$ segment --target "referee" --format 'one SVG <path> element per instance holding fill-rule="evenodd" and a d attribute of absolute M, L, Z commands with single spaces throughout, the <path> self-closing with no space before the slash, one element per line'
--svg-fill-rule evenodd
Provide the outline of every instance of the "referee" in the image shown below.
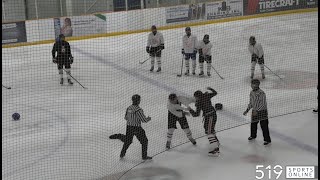
<path fill-rule="evenodd" d="M 123 158 L 125 155 L 127 150 L 132 142 L 134 136 L 138 137 L 137 138 L 140 142 L 142 146 L 142 159 L 144 160 L 148 160 L 153 158 L 148 156 L 147 157 L 148 140 L 145 133 L 144 129 L 141 126 L 141 122 L 146 123 L 151 120 L 151 117 L 146 117 L 143 112 L 143 111 L 139 106 L 141 99 L 140 95 L 137 94 L 132 96 L 132 105 L 127 108 L 125 116 L 125 120 L 127 120 L 127 123 L 126 134 L 123 147 L 119 158 Z"/>
<path fill-rule="evenodd" d="M 267 145 L 271 143 L 271 139 L 269 134 L 268 121 L 268 113 L 267 108 L 266 95 L 264 91 L 259 88 L 260 82 L 258 79 L 253 79 L 251 82 L 251 86 L 253 90 L 250 93 L 250 102 L 249 102 L 247 110 L 242 114 L 245 116 L 252 107 L 251 126 L 251 134 L 248 140 L 252 140 L 256 138 L 257 136 L 257 126 L 259 122 L 263 133 L 264 141 L 264 145 Z"/>

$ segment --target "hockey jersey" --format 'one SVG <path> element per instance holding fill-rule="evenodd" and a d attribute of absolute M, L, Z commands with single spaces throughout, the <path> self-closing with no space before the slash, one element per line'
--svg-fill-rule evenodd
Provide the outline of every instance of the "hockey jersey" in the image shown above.
<path fill-rule="evenodd" d="M 183 111 L 188 111 L 188 108 L 185 108 L 180 105 L 182 104 L 186 106 L 187 106 L 191 103 L 195 102 L 195 99 L 194 98 L 190 98 L 183 96 L 179 96 L 177 97 L 178 99 L 178 104 L 174 104 L 169 100 L 168 99 L 167 107 L 168 111 L 174 115 L 180 118 L 183 117 Z"/>
<path fill-rule="evenodd" d="M 253 45 L 249 45 L 248 49 L 252 56 L 252 54 L 256 54 L 260 59 L 264 54 L 264 52 L 262 47 L 260 43 L 256 43 L 253 47 Z"/>
<path fill-rule="evenodd" d="M 151 32 L 148 36 L 147 47 L 158 47 L 159 45 L 164 44 L 164 39 L 162 33 L 158 32 L 155 35 Z"/>
<path fill-rule="evenodd" d="M 201 109 L 203 112 L 203 116 L 205 116 L 209 115 L 213 113 L 216 113 L 216 111 L 212 104 L 211 99 L 213 97 L 217 95 L 217 92 L 214 90 L 212 90 L 212 93 L 207 93 L 209 92 L 204 93 L 197 101 L 195 105 L 196 107 L 196 111 L 195 111 L 191 109 L 190 112 L 194 118 L 200 115 Z"/>
<path fill-rule="evenodd" d="M 189 38 L 186 34 L 185 36 L 184 34 L 182 42 L 183 44 L 183 48 L 186 54 L 187 53 L 193 53 L 195 49 L 196 51 L 197 49 L 197 45 L 198 41 L 196 36 L 192 35 L 189 36 Z"/>
<path fill-rule="evenodd" d="M 211 56 L 211 50 L 213 46 L 211 42 L 210 42 L 206 44 L 205 45 L 204 41 L 200 41 L 199 44 L 198 49 L 202 49 L 203 55 L 206 55 Z"/>

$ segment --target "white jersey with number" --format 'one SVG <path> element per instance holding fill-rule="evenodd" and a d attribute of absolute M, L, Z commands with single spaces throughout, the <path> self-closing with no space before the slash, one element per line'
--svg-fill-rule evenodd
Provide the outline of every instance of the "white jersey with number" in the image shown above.
<path fill-rule="evenodd" d="M 189 37 L 186 35 L 184 35 L 183 38 L 183 48 L 186 54 L 187 53 L 193 53 L 194 51 L 197 47 L 197 42 L 198 44 L 197 37 L 193 35 L 191 35 Z"/>
<path fill-rule="evenodd" d="M 203 40 L 199 42 L 199 44 L 198 49 L 202 49 L 203 55 L 206 55 L 211 56 L 211 50 L 213 46 L 211 42 L 210 42 L 206 44 L 205 44 Z"/>
<path fill-rule="evenodd" d="M 158 32 L 155 35 L 151 32 L 148 36 L 147 47 L 158 47 L 159 45 L 164 44 L 164 39 L 162 33 Z"/>
<path fill-rule="evenodd" d="M 256 54 L 260 59 L 264 54 L 264 52 L 262 47 L 260 43 L 256 43 L 254 46 L 249 44 L 249 45 L 248 49 L 251 54 Z"/>

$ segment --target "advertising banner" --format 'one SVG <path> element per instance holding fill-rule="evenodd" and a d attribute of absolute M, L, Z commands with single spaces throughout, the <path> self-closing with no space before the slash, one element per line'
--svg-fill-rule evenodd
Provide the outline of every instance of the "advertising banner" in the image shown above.
<path fill-rule="evenodd" d="M 205 7 L 206 9 L 205 3 L 201 3 L 197 4 L 186 5 L 175 7 L 170 7 L 166 8 L 166 23 L 171 23 L 187 21 L 196 20 L 205 19 Z"/>
<path fill-rule="evenodd" d="M 238 16 L 242 16 L 243 14 L 243 1 L 241 0 L 224 0 L 226 1 L 221 1 L 209 3 L 206 4 L 206 12 L 207 20 L 224 18 L 229 17 Z"/>
<path fill-rule="evenodd" d="M 107 32 L 107 25 L 106 16 L 105 16 L 101 14 L 95 14 L 97 15 L 81 16 L 66 17 L 58 18 L 54 18 L 54 22 L 55 36 L 58 38 L 59 34 L 63 34 L 67 37 L 79 36 L 96 34 L 105 33 Z"/>
<path fill-rule="evenodd" d="M 264 13 L 279 11 L 308 8 L 317 7 L 318 5 L 318 0 L 244 0 L 244 14 L 247 15 L 257 14 Z"/>
<path fill-rule="evenodd" d="M 14 23 L 10 23 L 2 24 L 2 44 L 7 44 L 23 42 L 27 42 L 27 39 L 25 22 L 16 22 Z"/>

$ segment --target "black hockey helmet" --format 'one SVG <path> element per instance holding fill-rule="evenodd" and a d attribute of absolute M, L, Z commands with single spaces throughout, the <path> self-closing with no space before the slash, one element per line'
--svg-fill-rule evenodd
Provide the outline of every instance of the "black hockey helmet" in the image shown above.
<path fill-rule="evenodd" d="M 185 30 L 186 31 L 191 31 L 191 28 L 190 27 L 186 27 Z"/>
<path fill-rule="evenodd" d="M 169 96 L 169 100 L 174 100 L 177 96 L 177 95 L 173 93 L 174 94 L 170 94 Z"/>
<path fill-rule="evenodd" d="M 194 93 L 194 97 L 197 97 L 198 98 L 202 96 L 204 94 L 199 90 Z"/>
<path fill-rule="evenodd" d="M 65 38 L 65 35 L 64 34 L 60 34 L 59 36 L 60 40 L 61 38 Z"/>
<path fill-rule="evenodd" d="M 256 40 L 254 36 L 250 36 L 249 41 L 250 44 L 252 45 L 256 43 Z"/>
<path fill-rule="evenodd" d="M 158 28 L 154 25 L 152 25 L 151 29 L 154 30 L 152 29 L 156 29 Z"/>
<path fill-rule="evenodd" d="M 208 34 L 204 35 L 204 38 L 202 39 L 208 39 L 209 41 L 209 35 Z"/>
<path fill-rule="evenodd" d="M 215 109 L 218 110 L 222 110 L 223 109 L 223 105 L 220 103 L 216 103 L 215 105 Z"/>
<path fill-rule="evenodd" d="M 260 85 L 260 81 L 257 79 L 253 79 L 251 82 L 251 84 L 258 85 L 259 86 Z"/>
<path fill-rule="evenodd" d="M 204 34 L 203 42 L 206 44 L 210 42 L 209 39 L 209 35 L 207 33 L 205 36 Z"/>
<path fill-rule="evenodd" d="M 141 96 L 137 94 L 136 94 L 132 96 L 132 103 L 135 104 L 139 104 L 140 100 L 141 100 Z"/>

